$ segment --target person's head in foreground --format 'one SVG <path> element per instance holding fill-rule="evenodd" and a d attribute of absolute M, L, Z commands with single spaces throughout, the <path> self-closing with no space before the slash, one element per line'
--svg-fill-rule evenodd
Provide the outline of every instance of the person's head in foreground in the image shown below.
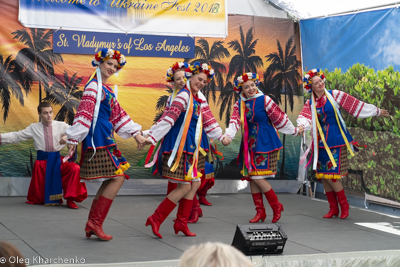
<path fill-rule="evenodd" d="M 3 267 L 26 267 L 25 260 L 17 248 L 11 244 L 7 242 L 0 242 L 0 259 L 2 259 L 1 263 L 0 261 L 0 266 Z"/>
<path fill-rule="evenodd" d="M 249 259 L 241 252 L 235 248 L 229 245 L 218 242 L 208 242 L 197 245 L 194 245 L 188 248 L 182 255 L 179 263 L 179 267 L 253 267 L 253 265 Z"/>

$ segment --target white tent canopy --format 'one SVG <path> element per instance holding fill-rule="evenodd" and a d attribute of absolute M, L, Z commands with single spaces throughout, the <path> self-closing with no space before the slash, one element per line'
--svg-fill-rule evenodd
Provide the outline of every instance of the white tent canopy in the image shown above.
<path fill-rule="evenodd" d="M 233 15 L 246 15 L 266 17 L 281 18 L 288 18 L 287 14 L 288 13 L 280 9 L 275 8 L 270 4 L 263 0 L 227 0 L 226 2 L 227 6 L 228 14 Z"/>
<path fill-rule="evenodd" d="M 296 19 L 305 19 L 317 17 L 321 17 L 342 14 L 362 11 L 371 10 L 378 8 L 387 8 L 387 7 L 400 5 L 400 1 L 388 0 L 319 0 L 318 1 L 312 0 L 265 0 L 264 2 L 272 4 L 277 6 L 288 12 L 290 16 Z"/>

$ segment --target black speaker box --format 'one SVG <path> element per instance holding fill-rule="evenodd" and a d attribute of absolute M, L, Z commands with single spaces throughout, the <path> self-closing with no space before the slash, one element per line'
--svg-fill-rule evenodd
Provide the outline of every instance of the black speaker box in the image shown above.
<path fill-rule="evenodd" d="M 235 234 L 232 242 L 232 246 L 233 246 L 242 252 L 246 255 L 253 255 L 276 254 L 282 254 L 287 238 L 287 236 L 279 224 L 250 224 L 248 225 L 237 225 Z"/>

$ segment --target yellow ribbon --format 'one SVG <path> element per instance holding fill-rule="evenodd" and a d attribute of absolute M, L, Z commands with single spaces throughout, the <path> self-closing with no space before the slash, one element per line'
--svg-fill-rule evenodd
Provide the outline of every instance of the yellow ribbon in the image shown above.
<path fill-rule="evenodd" d="M 350 152 L 351 156 L 353 156 L 354 158 L 355 155 L 352 149 L 351 148 L 347 138 L 343 131 L 337 114 L 336 109 L 334 105 L 334 102 L 333 104 L 329 97 L 326 98 L 330 101 L 330 102 L 333 107 L 335 112 L 335 116 L 338 124 L 339 126 L 340 131 L 345 142 L 347 148 Z"/>
<path fill-rule="evenodd" d="M 317 129 L 318 129 L 321 139 L 324 145 L 325 150 L 326 150 L 331 161 L 333 166 L 337 167 L 336 161 L 334 159 L 329 147 L 328 146 L 325 140 L 325 138 L 320 124 L 318 118 L 316 118 Z M 327 95 L 327 98 L 331 104 L 334 110 L 335 116 L 336 119 L 339 127 L 339 129 L 344 140 L 347 148 L 350 152 L 351 156 L 355 156 L 354 153 L 351 148 L 347 138 L 345 134 L 342 129 L 336 110 L 335 105 L 330 99 Z M 317 114 L 316 109 L 316 107 L 314 95 L 312 95 L 313 100 L 314 104 L 313 106 L 315 110 L 315 114 Z M 325 94 L 326 96 L 326 91 Z"/>
<path fill-rule="evenodd" d="M 318 129 L 321 139 L 324 145 L 324 147 L 332 163 L 333 167 L 337 167 L 336 161 L 334 159 L 329 147 L 326 142 L 325 139 L 321 126 L 319 122 L 316 110 L 316 104 L 315 99 L 313 94 L 312 93 L 313 102 L 313 106 L 316 116 L 315 120 L 316 120 L 317 129 Z M 314 140 L 314 142 L 318 142 L 318 140 Z"/>
<path fill-rule="evenodd" d="M 244 123 L 245 109 L 245 102 L 244 104 L 245 100 L 244 102 L 242 99 L 240 108 L 241 110 L 241 125 L 242 137 L 244 141 L 244 125 L 245 127 Z M 245 171 L 245 159 L 244 157 L 243 160 L 243 164 L 242 173 L 246 172 Z M 245 158 L 247 155 L 244 155 Z"/>
<path fill-rule="evenodd" d="M 200 147 L 199 149 L 200 153 L 204 156 L 207 156 L 207 153 L 204 149 Z"/>
<path fill-rule="evenodd" d="M 188 171 L 187 175 L 190 177 L 197 178 L 201 177 L 201 174 L 200 174 L 197 169 L 197 174 L 196 177 L 194 177 L 193 172 L 194 167 L 198 168 L 197 167 L 199 155 L 199 151 L 205 156 L 206 156 L 206 152 L 201 148 L 201 143 L 202 133 L 203 127 L 201 119 L 201 113 L 198 119 L 199 121 L 200 119 L 199 128 L 199 137 L 197 141 L 197 146 L 193 155 L 192 165 L 191 166 Z"/>
<path fill-rule="evenodd" d="M 179 164 L 182 154 L 188 132 L 188 131 L 192 117 L 193 111 L 193 99 L 191 91 L 190 93 L 190 98 L 188 106 L 187 114 L 187 118 L 184 123 L 184 127 L 183 132 L 182 139 L 181 139 L 177 154 L 175 163 L 174 164 L 171 168 L 171 172 L 174 172 L 177 168 L 179 165 Z"/>

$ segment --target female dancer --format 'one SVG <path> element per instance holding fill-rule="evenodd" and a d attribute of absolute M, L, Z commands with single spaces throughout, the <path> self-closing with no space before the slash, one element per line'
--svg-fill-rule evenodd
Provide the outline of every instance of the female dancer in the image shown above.
<path fill-rule="evenodd" d="M 168 98 L 166 108 L 163 114 L 167 112 L 174 98 L 179 91 L 184 87 L 186 82 L 185 71 L 190 65 L 185 62 L 176 62 L 167 70 L 166 81 L 171 84 L 174 88 L 172 95 Z M 201 178 L 201 184 L 197 192 L 200 198 L 200 192 L 206 193 L 209 186 L 210 181 L 212 181 L 211 188 L 214 181 L 214 172 L 213 165 L 205 161 L 205 165 L 204 174 Z M 200 208 L 200 204 L 195 193 L 193 200 L 193 204 L 191 213 L 189 218 L 188 223 L 194 223 L 198 221 L 199 217 L 203 217 L 202 209 Z M 168 180 L 167 195 L 177 187 L 177 183 L 173 183 Z M 202 93 L 199 91 L 197 96 L 203 97 Z M 205 135 L 204 131 L 202 135 Z"/>
<path fill-rule="evenodd" d="M 207 138 L 201 133 L 205 133 L 209 138 L 221 140 L 222 136 L 222 130 L 213 116 L 205 98 L 198 92 L 214 77 L 214 70 L 208 65 L 197 62 L 186 69 L 186 77 L 189 78 L 184 88 L 177 93 L 168 109 L 164 112 L 163 116 L 151 130 L 145 143 L 155 145 L 159 140 L 163 139 L 156 148 L 154 167 L 157 169 L 161 176 L 168 179 L 172 182 L 177 184 L 177 188 L 170 192 L 167 196 L 157 208 L 155 212 L 146 220 L 146 226 L 151 225 L 153 233 L 160 238 L 159 228 L 162 223 L 175 207 L 179 201 L 177 217 L 174 225 L 174 229 L 176 234 L 181 231 L 188 236 L 196 236 L 188 228 L 187 224 L 191 212 L 193 199 L 196 192 L 200 185 L 200 176 L 205 164 L 205 155 L 209 148 Z"/>
<path fill-rule="evenodd" d="M 390 116 L 387 110 L 380 109 L 371 104 L 367 104 L 339 90 L 333 90 L 327 91 L 325 88 L 325 74 L 318 69 L 313 69 L 306 74 L 303 80 L 304 88 L 312 92 L 311 96 L 311 100 L 307 100 L 297 120 L 297 125 L 303 126 L 305 130 L 313 130 L 312 135 L 314 140 L 320 140 L 317 142 L 313 142 L 310 147 L 313 153 L 313 169 L 316 170 L 316 177 L 322 181 L 330 207 L 329 212 L 322 217 L 327 218 L 331 218 L 339 215 L 338 201 L 341 207 L 341 220 L 349 216 L 349 206 L 340 178 L 348 174 L 347 149 L 353 157 L 353 139 L 347 130 L 339 108 L 342 107 L 350 114 L 358 118 L 365 118 L 375 116 Z"/>
<path fill-rule="evenodd" d="M 287 116 L 271 98 L 265 95 L 258 89 L 259 79 L 258 74 L 254 73 L 245 73 L 234 82 L 235 85 L 234 90 L 240 94 L 240 99 L 235 103 L 229 126 L 226 130 L 222 143 L 227 146 L 235 136 L 240 126 L 242 126 L 242 142 L 239 154 L 239 165 L 242 169 L 241 174 L 248 180 L 250 180 L 250 187 L 257 214 L 248 222 L 253 223 L 265 220 L 266 214 L 263 202 L 263 194 L 265 195 L 273 211 L 273 216 L 272 223 L 276 222 L 280 219 L 283 208 L 271 186 L 265 178 L 270 177 L 274 177 L 277 172 L 277 163 L 279 156 L 279 150 L 283 148 L 278 135 L 277 130 L 285 134 L 297 135 L 304 130 L 301 128 L 295 128 Z"/>
<path fill-rule="evenodd" d="M 109 78 L 121 69 L 126 63 L 125 57 L 118 51 L 111 49 L 104 49 L 96 54 L 92 62 L 92 66 L 97 66 L 97 68 L 85 87 L 82 99 L 74 119 L 73 126 L 67 129 L 69 154 L 71 155 L 76 148 L 77 143 L 82 142 L 80 165 L 80 175 L 82 179 L 101 181 L 102 183 L 93 201 L 86 226 L 85 230 L 87 239 L 93 234 L 97 236 L 102 240 L 108 240 L 112 239 L 112 235 L 107 235 L 103 232 L 102 225 L 114 199 L 125 179 L 124 172 L 129 166 L 129 163 L 124 164 L 120 164 L 120 160 L 124 160 L 116 147 L 116 143 L 114 137 L 114 131 L 120 136 L 125 139 L 134 137 L 139 145 L 145 140 L 141 134 L 141 126 L 133 122 L 126 112 L 121 108 L 113 90 L 106 84 Z"/>

